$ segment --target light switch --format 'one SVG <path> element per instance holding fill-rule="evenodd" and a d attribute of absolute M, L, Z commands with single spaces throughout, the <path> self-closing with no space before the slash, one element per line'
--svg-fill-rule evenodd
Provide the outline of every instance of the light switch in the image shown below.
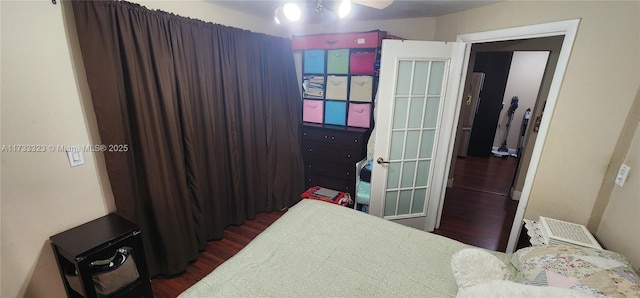
<path fill-rule="evenodd" d="M 623 187 L 624 183 L 625 182 L 627 177 L 630 170 L 630 168 L 628 165 L 622 164 L 615 179 L 615 183 L 621 187 Z"/>
<path fill-rule="evenodd" d="M 84 157 L 82 151 L 78 148 L 69 148 L 71 149 L 67 149 L 67 153 L 69 160 L 70 166 L 73 167 L 78 166 L 84 164 Z"/>

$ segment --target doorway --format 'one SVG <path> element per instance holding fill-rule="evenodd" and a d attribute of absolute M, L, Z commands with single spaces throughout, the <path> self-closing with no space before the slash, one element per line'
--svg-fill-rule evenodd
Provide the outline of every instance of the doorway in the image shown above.
<path fill-rule="evenodd" d="M 459 144 L 462 126 L 459 126 L 458 133 L 454 147 L 449 175 L 449 182 L 445 197 L 440 227 L 436 232 L 440 234 L 457 234 L 452 237 L 467 243 L 496 250 L 509 251 L 510 247 L 507 242 L 513 235 L 513 231 L 516 223 L 521 221 L 525 206 L 517 207 L 519 202 L 512 200 L 521 198 L 524 187 L 524 182 L 528 172 L 538 134 L 535 117 L 543 115 L 545 104 L 550 93 L 561 51 L 566 35 L 556 35 L 547 37 L 479 43 L 474 43 L 469 58 L 469 64 L 466 82 L 471 82 L 474 68 L 475 53 L 482 51 L 506 51 L 512 53 L 516 51 L 549 51 L 550 53 L 547 66 L 532 113 L 523 141 L 522 151 L 517 156 L 516 162 L 511 161 L 514 168 L 501 171 L 513 171 L 508 178 L 511 186 L 509 191 L 492 191 L 490 186 L 482 192 L 476 191 L 470 187 L 456 187 L 456 179 L 461 180 L 461 174 L 455 169 L 466 168 L 474 168 L 472 177 L 486 184 L 489 176 L 488 171 L 495 171 L 495 162 L 506 161 L 496 157 L 486 156 L 491 150 L 484 144 L 484 165 L 479 166 L 472 159 L 480 157 L 473 157 L 458 163 L 457 157 L 461 146 Z M 460 230 L 475 231 L 471 234 L 482 235 L 481 239 L 465 238 L 465 234 Z M 482 209 L 477 205 L 477 201 L 488 200 L 493 204 L 482 203 Z M 458 231 L 451 232 L 452 226 L 459 226 Z M 496 128 L 496 122 L 487 124 Z M 516 216 L 517 211 L 521 208 L 520 217 Z M 463 106 L 467 93 L 463 93 Z M 512 133 L 518 129 L 510 128 Z M 469 90 L 470 86 L 465 86 L 465 90 Z M 500 167 L 509 163 L 501 163 Z"/>
<path fill-rule="evenodd" d="M 483 75 L 483 80 L 479 95 L 476 99 L 477 103 L 467 100 L 463 103 L 463 108 L 470 105 L 476 107 L 474 118 L 471 128 L 469 139 L 467 152 L 460 152 L 467 156 L 471 156 L 488 158 L 490 156 L 498 123 L 503 106 L 503 99 L 511 67 L 513 52 L 507 51 L 477 51 L 477 45 L 472 45 L 471 55 L 475 57 L 473 67 L 468 67 L 474 73 Z M 465 90 L 472 89 L 469 81 L 469 86 L 465 86 Z M 456 143 L 453 147 L 458 147 Z"/>
<path fill-rule="evenodd" d="M 511 221 L 512 225 L 509 234 L 506 252 L 513 252 L 521 229 L 526 206 L 541 157 L 550 123 L 558 98 L 563 77 L 567 68 L 570 54 L 577 32 L 580 19 L 571 20 L 474 33 L 458 35 L 456 44 L 466 44 L 464 58 L 451 60 L 456 64 L 462 63 L 462 72 L 456 71 L 448 90 L 453 91 L 456 95 L 451 103 L 455 107 L 448 111 L 442 123 L 448 127 L 442 129 L 441 138 L 437 143 L 446 161 L 433 178 L 439 180 L 431 185 L 438 189 L 438 197 L 434 197 L 435 228 L 439 228 L 441 224 L 446 190 L 452 180 L 447 180 L 449 174 L 454 174 L 450 170 L 455 162 L 454 141 L 456 134 L 456 125 L 459 119 L 460 101 L 464 92 L 464 87 L 457 78 L 464 76 L 467 72 L 471 48 L 467 45 L 490 43 L 502 41 L 522 41 L 547 37 L 559 36 L 563 37 L 561 49 L 554 53 L 557 63 L 552 76 L 546 76 L 549 86 L 548 93 L 539 95 L 547 100 L 543 104 L 538 106 L 534 112 L 536 117 L 535 126 L 537 134 L 534 141 L 530 141 L 528 146 L 532 146 L 527 171 L 521 171 L 524 182 L 514 217 Z M 375 141 L 374 155 L 384 151 L 376 161 L 379 166 L 390 163 L 381 156 L 388 156 L 388 139 Z M 382 197 L 385 192 L 378 190 L 374 190 L 374 185 L 385 185 L 387 180 L 382 179 L 381 183 L 372 183 L 371 214 L 374 214 L 373 202 L 375 194 Z M 387 126 L 376 124 L 378 128 L 383 127 L 391 131 L 390 121 Z M 378 143 L 384 143 L 383 150 L 378 150 Z M 378 208 L 376 214 L 382 215 L 382 208 Z M 376 176 L 375 169 L 372 173 L 372 181 Z M 379 198 L 380 202 L 385 202 L 384 197 Z M 540 106 L 544 107 L 544 118 Z M 462 78 L 462 82 L 470 80 Z M 506 222 L 502 226 L 509 226 Z M 392 96 L 380 96 L 390 98 Z M 388 64 L 382 63 L 383 67 Z"/>

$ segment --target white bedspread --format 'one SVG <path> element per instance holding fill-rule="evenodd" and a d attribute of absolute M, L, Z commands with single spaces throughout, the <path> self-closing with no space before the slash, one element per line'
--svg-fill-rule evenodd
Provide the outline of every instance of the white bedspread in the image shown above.
<path fill-rule="evenodd" d="M 393 223 L 380 218 L 328 203 L 312 200 L 303 200 L 288 211 L 235 256 L 221 265 L 213 272 L 183 293 L 180 297 L 332 297 L 371 297 L 375 296 L 392 297 L 454 297 L 458 291 L 450 265 L 451 257 L 456 251 L 469 246 L 450 239 Z"/>

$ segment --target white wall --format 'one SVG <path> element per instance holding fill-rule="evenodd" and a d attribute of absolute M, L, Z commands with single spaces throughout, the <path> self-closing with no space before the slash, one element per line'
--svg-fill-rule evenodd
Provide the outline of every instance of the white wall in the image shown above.
<path fill-rule="evenodd" d="M 289 37 L 286 27 L 277 26 L 270 17 L 264 19 L 223 7 L 215 4 L 216 1 L 230 1 L 228 0 L 161 0 L 132 0 L 128 2 L 136 3 L 152 10 L 160 10 L 177 14 L 178 15 L 232 27 L 240 28 L 252 31 L 276 36 Z"/>
<path fill-rule="evenodd" d="M 64 297 L 61 281 L 48 239 L 52 235 L 105 214 L 114 209 L 112 195 L 108 186 L 103 185 L 106 174 L 98 168 L 102 158 L 101 154 L 85 153 L 85 165 L 70 168 L 65 152 L 53 152 L 49 147 L 46 152 L 2 152 L 0 158 L 2 163 L 1 174 L 1 244 L 2 280 L 0 297 L 30 296 L 37 297 Z M 94 139 L 92 133 L 93 120 L 92 109 L 82 97 L 78 82 L 84 74 L 80 74 L 76 77 L 61 6 L 42 1 L 1 1 L 1 98 L 2 102 L 1 117 L 2 145 L 79 145 L 95 143 L 99 144 L 99 139 Z"/>
<path fill-rule="evenodd" d="M 631 260 L 635 264 L 640 266 L 640 252 L 638 248 L 640 247 L 640 192 L 640 122 L 636 122 L 636 129 L 629 149 L 622 163 L 627 164 L 631 168 L 626 181 L 622 187 L 614 185 L 609 202 L 604 213 L 599 227 L 595 235 L 605 248 L 621 253 Z"/>
<path fill-rule="evenodd" d="M 554 114 L 545 113 L 545 117 L 552 117 L 547 137 L 538 168 L 534 178 L 531 193 L 525 214 L 525 218 L 534 219 L 541 215 L 583 224 L 588 223 L 598 196 L 599 190 L 612 157 L 615 145 L 640 84 L 640 1 L 506 1 L 495 4 L 437 18 L 436 39 L 452 41 L 461 34 L 573 19 L 581 20 Z"/>
<path fill-rule="evenodd" d="M 518 96 L 519 100 L 519 105 L 514 114 L 507 141 L 507 148 L 512 149 L 518 149 L 521 126 L 525 112 L 530 107 L 532 114 L 536 101 L 549 55 L 549 52 L 541 51 L 514 51 L 505 90 L 503 102 L 503 108 L 501 112 L 493 144 L 494 147 L 500 147 L 504 138 L 505 134 L 508 117 L 507 116 L 511 101 L 513 96 Z"/>

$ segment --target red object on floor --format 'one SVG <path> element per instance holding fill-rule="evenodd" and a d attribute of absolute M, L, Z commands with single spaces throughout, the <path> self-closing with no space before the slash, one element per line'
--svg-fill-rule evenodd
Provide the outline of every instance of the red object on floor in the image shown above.
<path fill-rule="evenodd" d="M 315 186 L 310 188 L 301 195 L 301 199 L 312 199 L 319 200 L 339 205 L 346 206 L 351 202 L 350 194 L 343 192 L 329 189 L 319 186 Z"/>

